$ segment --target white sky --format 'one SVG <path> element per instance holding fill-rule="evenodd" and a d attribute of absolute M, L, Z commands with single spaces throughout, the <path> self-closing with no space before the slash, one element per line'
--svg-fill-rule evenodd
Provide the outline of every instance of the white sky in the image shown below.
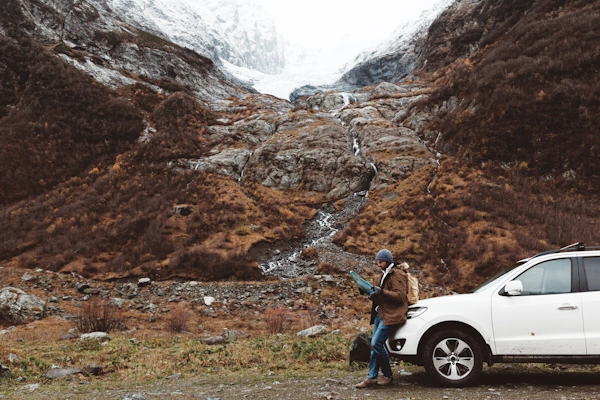
<path fill-rule="evenodd" d="M 353 43 L 358 47 L 373 45 L 384 39 L 403 23 L 417 18 L 423 10 L 431 8 L 439 0 L 285 0 L 262 0 L 267 11 L 273 16 L 279 34 L 293 43 L 301 45 L 309 49 L 318 49 L 337 48 L 343 43 Z"/>

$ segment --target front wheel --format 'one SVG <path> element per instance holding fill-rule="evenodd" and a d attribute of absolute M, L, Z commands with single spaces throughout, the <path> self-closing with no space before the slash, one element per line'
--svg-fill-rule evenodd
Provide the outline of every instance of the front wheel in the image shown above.
<path fill-rule="evenodd" d="M 469 334 L 460 330 L 452 329 L 438 332 L 431 336 L 427 341 L 424 347 L 424 366 L 428 374 L 434 378 L 437 382 L 445 386 L 456 387 L 460 387 L 468 385 L 478 378 L 482 371 L 483 361 L 483 357 L 481 347 L 477 341 Z"/>

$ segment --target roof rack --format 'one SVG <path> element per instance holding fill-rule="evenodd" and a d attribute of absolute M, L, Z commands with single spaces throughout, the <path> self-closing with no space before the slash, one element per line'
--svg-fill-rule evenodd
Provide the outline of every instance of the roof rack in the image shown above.
<path fill-rule="evenodd" d="M 573 251 L 599 250 L 600 246 L 586 247 L 583 242 L 577 242 L 570 245 L 558 249 L 546 251 L 535 255 L 529 258 L 532 259 L 544 255 L 557 253 Z"/>

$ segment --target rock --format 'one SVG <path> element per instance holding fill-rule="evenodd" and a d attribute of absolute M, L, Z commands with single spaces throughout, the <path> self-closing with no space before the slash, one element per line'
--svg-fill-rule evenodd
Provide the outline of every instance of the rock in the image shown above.
<path fill-rule="evenodd" d="M 82 334 L 79 340 L 82 341 L 92 339 L 102 342 L 111 340 L 111 338 L 109 334 L 104 332 L 94 332 L 90 333 Z"/>
<path fill-rule="evenodd" d="M 12 353 L 10 353 L 7 359 L 9 363 L 13 364 L 18 361 L 20 360 L 20 356 L 19 358 L 16 354 Z"/>
<path fill-rule="evenodd" d="M 313 291 L 312 287 L 308 286 L 304 287 L 303 287 L 295 289 L 296 294 L 297 293 L 304 294 L 311 294 Z"/>
<path fill-rule="evenodd" d="M 233 149 L 229 148 L 223 150 L 220 152 L 209 157 L 198 160 L 194 160 L 194 164 L 193 169 L 196 170 L 214 173 L 225 176 L 227 176 L 237 181 L 242 178 L 241 174 L 246 164 L 252 153 L 252 151 L 247 149 Z"/>
<path fill-rule="evenodd" d="M 228 341 L 230 337 L 229 330 L 225 327 L 222 332 L 221 336 L 218 336 L 206 338 L 201 339 L 201 342 L 207 344 L 211 345 L 218 344 L 222 344 Z"/>
<path fill-rule="evenodd" d="M 317 325 L 310 328 L 301 331 L 297 333 L 297 336 L 310 337 L 318 336 L 318 335 L 326 333 L 327 331 L 326 327 L 321 325 Z"/>
<path fill-rule="evenodd" d="M 37 280 L 38 279 L 36 276 L 32 275 L 27 272 L 22 276 L 21 281 L 26 282 L 32 282 Z"/>
<path fill-rule="evenodd" d="M 83 369 L 86 374 L 88 374 L 96 376 L 101 375 L 103 372 L 103 368 L 101 365 L 94 363 L 88 365 Z"/>
<path fill-rule="evenodd" d="M 46 373 L 42 376 L 51 379 L 57 379 L 76 374 L 84 373 L 84 371 L 80 369 L 76 368 L 52 368 Z"/>
<path fill-rule="evenodd" d="M 146 398 L 140 393 L 129 393 L 122 399 L 125 400 L 146 400 Z"/>
<path fill-rule="evenodd" d="M 84 284 L 78 284 L 76 287 L 79 293 L 80 293 L 84 294 L 86 289 L 92 288 L 91 287 L 91 285 L 87 283 L 82 283 Z"/>
<path fill-rule="evenodd" d="M 114 304 L 117 308 L 122 309 L 123 305 L 125 301 L 124 299 L 120 298 L 112 298 L 111 300 L 112 304 Z"/>
<path fill-rule="evenodd" d="M 205 305 L 209 306 L 214 303 L 216 299 L 214 297 L 210 296 L 204 296 L 203 300 L 204 300 Z"/>
<path fill-rule="evenodd" d="M 201 343 L 207 344 L 209 345 L 222 344 L 226 342 L 226 339 L 221 336 L 217 336 L 213 337 L 205 338 L 201 339 Z"/>
<path fill-rule="evenodd" d="M 351 365 L 354 362 L 369 362 L 370 358 L 370 351 L 371 335 L 366 332 L 361 332 L 355 337 L 351 343 L 351 347 L 349 357 L 349 361 Z"/>
<path fill-rule="evenodd" d="M 290 94 L 289 98 L 291 102 L 295 102 L 297 100 L 301 97 L 308 96 L 312 96 L 318 93 L 322 93 L 321 90 L 316 87 L 310 85 L 306 85 L 296 89 Z"/>
<path fill-rule="evenodd" d="M 197 281 L 192 281 L 188 282 L 188 285 L 191 287 L 195 287 L 199 285 L 200 283 Z"/>
<path fill-rule="evenodd" d="M 36 296 L 26 294 L 23 290 L 11 287 L 6 287 L 0 290 L 0 318 L 15 323 L 25 323 L 34 320 L 43 318 L 45 316 L 46 308 L 46 302 Z"/>
<path fill-rule="evenodd" d="M 149 278 L 140 278 L 138 281 L 138 286 L 140 287 L 149 285 L 151 283 L 151 279 Z"/>
<path fill-rule="evenodd" d="M 189 215 L 193 212 L 193 206 L 192 206 L 188 204 L 181 204 L 173 206 L 172 213 L 174 215 L 188 216 Z M 149 278 L 144 278 L 147 279 Z"/>
<path fill-rule="evenodd" d="M 27 390 L 31 393 L 32 393 L 38 389 L 41 385 L 38 383 L 34 384 L 32 384 L 26 385 L 22 387 L 22 390 Z"/>

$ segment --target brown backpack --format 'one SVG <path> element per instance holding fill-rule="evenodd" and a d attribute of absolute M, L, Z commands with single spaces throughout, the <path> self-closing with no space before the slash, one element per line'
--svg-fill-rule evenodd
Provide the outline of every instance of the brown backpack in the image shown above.
<path fill-rule="evenodd" d="M 419 285 L 417 277 L 408 272 L 409 264 L 403 261 L 399 266 L 403 269 L 407 276 L 407 292 L 408 304 L 411 305 L 415 304 L 419 299 Z"/>

